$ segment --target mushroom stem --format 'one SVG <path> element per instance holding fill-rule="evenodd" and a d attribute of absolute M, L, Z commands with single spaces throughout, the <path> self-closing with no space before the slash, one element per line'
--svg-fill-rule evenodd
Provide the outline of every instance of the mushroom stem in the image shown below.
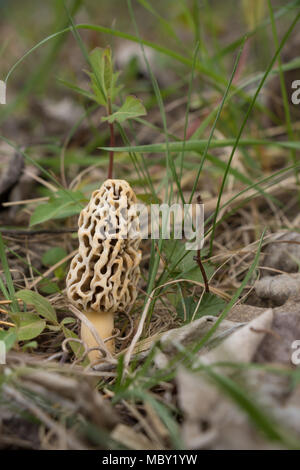
<path fill-rule="evenodd" d="M 89 311 L 84 313 L 88 320 L 92 323 L 102 340 L 104 340 L 112 335 L 114 327 L 114 317 L 113 313 L 107 312 L 101 312 Z M 82 321 L 81 328 L 81 338 L 86 344 L 88 348 L 100 347 L 96 340 L 89 328 Z M 89 352 L 88 356 L 91 362 L 101 359 L 101 353 L 97 350 Z M 105 345 L 110 352 L 114 353 L 114 339 L 105 342 Z"/>

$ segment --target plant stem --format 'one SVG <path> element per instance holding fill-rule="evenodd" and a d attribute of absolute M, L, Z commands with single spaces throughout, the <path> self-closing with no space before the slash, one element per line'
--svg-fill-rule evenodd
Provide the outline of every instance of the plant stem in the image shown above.
<path fill-rule="evenodd" d="M 114 154 L 114 151 L 110 151 L 109 154 L 109 160 L 108 175 L 108 179 L 112 179 L 113 175 Z M 108 123 L 110 132 L 110 147 L 114 147 L 115 146 L 115 142 L 114 127 L 113 123 Z M 111 115 L 112 113 L 111 101 L 109 98 L 108 103 L 108 115 Z"/>
<path fill-rule="evenodd" d="M 196 260 L 201 272 L 203 279 L 205 288 L 205 292 L 208 293 L 210 292 L 209 283 L 207 277 L 206 272 L 202 263 L 201 255 L 201 251 L 199 248 L 197 251 L 197 256 L 195 256 L 195 260 Z"/>
<path fill-rule="evenodd" d="M 210 292 L 209 283 L 207 277 L 206 272 L 203 265 L 201 257 L 201 251 L 200 247 L 197 251 L 197 256 L 194 257 L 194 259 L 197 263 L 200 269 L 203 279 L 205 288 L 205 292 L 208 293 Z M 201 195 L 198 195 L 197 198 L 197 203 L 199 204 L 203 204 Z"/>

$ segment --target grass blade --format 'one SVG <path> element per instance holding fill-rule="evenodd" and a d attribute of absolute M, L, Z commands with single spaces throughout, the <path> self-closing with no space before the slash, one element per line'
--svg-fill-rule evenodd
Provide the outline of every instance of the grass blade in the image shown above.
<path fill-rule="evenodd" d="M 229 158 L 227 167 L 224 174 L 220 189 L 216 208 L 213 223 L 213 228 L 211 237 L 210 242 L 210 254 L 212 253 L 214 238 L 215 230 L 215 226 L 219 211 L 220 204 L 226 181 L 229 169 L 240 139 L 254 105 L 257 98 L 276 60 L 288 38 L 292 32 L 300 17 L 300 13 L 298 13 L 291 25 L 288 29 L 274 55 L 271 60 L 263 77 L 256 91 L 248 109 L 239 131 L 231 153 Z"/>

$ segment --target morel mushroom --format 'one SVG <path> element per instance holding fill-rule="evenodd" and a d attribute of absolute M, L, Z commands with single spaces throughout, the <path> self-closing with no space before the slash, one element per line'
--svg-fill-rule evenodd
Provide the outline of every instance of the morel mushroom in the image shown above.
<path fill-rule="evenodd" d="M 114 314 L 118 311 L 123 311 L 129 308 L 135 300 L 137 295 L 136 287 L 140 276 L 140 267 L 141 253 L 139 249 L 141 238 L 138 215 L 136 209 L 136 196 L 128 183 L 124 180 L 108 179 L 103 184 L 100 189 L 94 192 L 88 205 L 81 211 L 78 222 L 79 228 L 78 232 L 79 244 L 78 254 L 72 260 L 66 282 L 68 298 L 78 309 L 84 313 L 96 329 L 100 337 L 104 340 L 112 336 L 114 325 Z M 81 328 L 81 338 L 89 348 L 99 347 L 96 340 L 87 326 L 82 321 Z M 89 358 L 92 362 L 100 357 L 99 350 L 89 352 Z M 114 352 L 114 340 L 110 339 L 105 344 L 110 352 Z"/>

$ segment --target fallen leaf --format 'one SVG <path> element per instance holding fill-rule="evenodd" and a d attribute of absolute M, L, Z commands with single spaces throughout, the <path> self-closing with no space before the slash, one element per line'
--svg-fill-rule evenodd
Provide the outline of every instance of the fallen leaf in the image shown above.
<path fill-rule="evenodd" d="M 231 321 L 243 323 L 244 322 L 248 322 L 260 315 L 265 311 L 265 308 L 258 307 L 245 304 L 240 304 L 232 307 L 226 318 L 226 319 Z"/>
<path fill-rule="evenodd" d="M 217 318 L 213 316 L 204 316 L 194 321 L 179 328 L 173 329 L 166 332 L 161 335 L 160 340 L 161 352 L 157 353 L 154 359 L 156 365 L 159 369 L 165 367 L 170 357 L 178 352 L 178 345 L 187 346 L 192 344 L 204 337 L 207 332 L 211 329 L 217 320 Z M 214 341 L 223 337 L 231 333 L 241 325 L 227 320 L 224 320 L 220 325 L 210 340 Z"/>
<path fill-rule="evenodd" d="M 300 292 L 300 273 L 295 274 L 283 274 L 275 276 L 270 276 L 264 277 L 258 281 L 255 285 L 255 292 L 259 298 L 271 301 L 275 306 L 283 305 L 290 297 L 297 295 L 298 292 Z"/>
<path fill-rule="evenodd" d="M 300 260 L 300 233 L 296 232 L 279 233 L 274 234 L 264 253 L 264 257 L 263 266 L 282 271 L 289 273 L 298 272 Z M 269 275 L 273 273 L 268 270 L 263 270 L 263 275 Z"/>
<path fill-rule="evenodd" d="M 291 347 L 293 342 L 300 339 L 300 298 L 293 300 L 280 307 L 273 309 L 274 315 L 274 319 L 272 323 L 270 333 L 266 335 L 259 347 L 255 356 L 255 361 L 261 363 L 269 362 L 292 365 L 291 361 L 291 357 L 294 350 Z"/>
<path fill-rule="evenodd" d="M 251 362 L 259 346 L 266 334 L 266 331 L 270 329 L 273 321 L 273 313 L 272 309 L 267 309 L 259 316 L 244 326 L 235 331 L 217 346 L 210 351 L 200 356 L 199 363 L 210 364 L 217 362 L 243 362 L 241 363 Z"/>

